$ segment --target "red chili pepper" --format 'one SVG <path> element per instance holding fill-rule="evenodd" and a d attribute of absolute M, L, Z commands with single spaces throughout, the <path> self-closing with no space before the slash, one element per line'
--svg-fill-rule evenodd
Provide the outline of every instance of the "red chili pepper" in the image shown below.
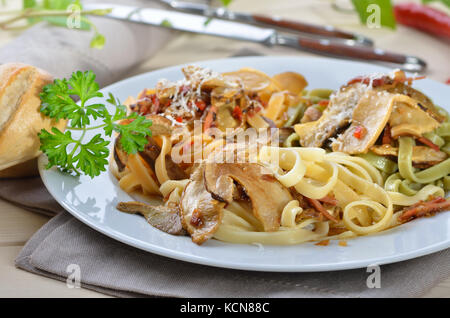
<path fill-rule="evenodd" d="M 175 118 L 176 121 L 180 123 L 184 122 L 183 121 L 183 118 L 180 116 L 179 116 Z"/>
<path fill-rule="evenodd" d="M 348 85 L 350 85 L 356 83 L 362 83 L 368 85 L 372 82 L 372 87 L 377 87 L 383 85 L 385 82 L 385 77 L 373 79 L 371 79 L 368 77 L 362 77 L 360 76 L 350 80 L 347 84 Z"/>
<path fill-rule="evenodd" d="M 260 112 L 263 109 L 259 106 L 258 106 L 254 108 L 248 108 L 247 114 L 249 117 L 253 117 L 256 113 Z"/>
<path fill-rule="evenodd" d="M 357 126 L 354 131 L 353 136 L 358 139 L 359 139 L 363 138 L 366 132 L 366 129 L 365 128 L 361 126 Z"/>
<path fill-rule="evenodd" d="M 206 107 L 206 102 L 202 100 L 197 100 L 195 103 L 197 108 L 201 111 L 203 111 Z"/>
<path fill-rule="evenodd" d="M 319 101 L 318 105 L 322 107 L 327 107 L 329 103 L 329 100 L 321 100 L 323 101 Z"/>
<path fill-rule="evenodd" d="M 450 16 L 443 12 L 428 6 L 415 3 L 403 3 L 394 6 L 394 14 L 397 21 L 401 24 L 441 37 L 450 38 Z"/>
<path fill-rule="evenodd" d="M 240 120 L 238 121 L 242 121 L 243 115 L 241 108 L 239 106 L 235 106 L 235 108 L 233 110 L 232 115 L 234 118 Z"/>

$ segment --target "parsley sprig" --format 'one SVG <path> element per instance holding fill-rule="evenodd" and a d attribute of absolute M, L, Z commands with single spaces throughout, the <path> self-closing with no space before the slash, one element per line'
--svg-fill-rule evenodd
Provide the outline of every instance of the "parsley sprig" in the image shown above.
<path fill-rule="evenodd" d="M 79 71 L 72 74 L 70 79 L 56 79 L 53 84 L 46 85 L 40 95 L 42 101 L 40 111 L 45 115 L 56 120 L 68 120 L 68 128 L 64 133 L 54 126 L 50 131 L 42 129 L 38 135 L 40 139 L 41 149 L 48 158 L 47 168 L 57 166 L 64 171 L 71 172 L 79 175 L 83 173 L 92 178 L 99 175 L 102 171 L 106 171 L 107 159 L 109 155 L 109 142 L 102 138 L 101 133 L 97 134 L 86 143 L 85 139 L 87 130 L 103 129 L 106 136 L 111 136 L 114 131 L 121 135 L 120 141 L 123 149 L 127 153 L 132 154 L 142 151 L 148 142 L 147 136 L 151 136 L 151 121 L 135 113 L 128 114 L 125 106 L 110 93 L 107 102 L 115 107 L 115 114 L 110 114 L 104 104 L 98 103 L 89 103 L 92 99 L 103 97 L 103 93 L 99 92 L 99 85 L 95 81 L 96 75 L 91 71 L 83 72 Z M 103 123 L 99 125 L 90 127 L 91 121 L 101 119 Z M 80 137 L 75 139 L 72 135 L 72 131 L 81 131 Z M 79 97 L 79 103 L 75 101 L 74 96 Z"/>

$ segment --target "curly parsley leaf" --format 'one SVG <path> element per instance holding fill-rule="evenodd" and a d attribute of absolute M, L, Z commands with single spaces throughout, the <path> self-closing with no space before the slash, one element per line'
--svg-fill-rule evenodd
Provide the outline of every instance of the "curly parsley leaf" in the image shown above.
<path fill-rule="evenodd" d="M 76 168 L 82 171 L 91 177 L 100 175 L 101 171 L 106 171 L 105 167 L 108 163 L 107 157 L 109 156 L 109 150 L 107 146 L 109 145 L 109 141 L 105 141 L 100 134 L 96 134 L 88 143 L 80 145 L 78 154 L 73 158 L 73 162 L 77 162 Z"/>
<path fill-rule="evenodd" d="M 69 145 L 74 145 L 78 142 L 73 139 L 70 131 L 66 131 L 65 134 L 55 127 L 51 129 L 52 134 L 43 128 L 38 135 L 40 139 L 41 144 L 40 149 L 43 153 L 47 155 L 48 161 L 46 168 L 48 169 L 54 166 L 59 166 L 68 171 L 73 170 L 73 160 L 68 150 Z"/>
<path fill-rule="evenodd" d="M 104 97 L 95 81 L 95 75 L 92 71 L 84 72 L 79 71 L 72 74 L 71 79 L 56 79 L 53 84 L 45 86 L 40 96 L 42 102 L 40 110 L 45 115 L 56 120 L 64 119 L 70 122 L 65 133 L 54 127 L 49 132 L 43 129 L 38 135 L 41 143 L 40 149 L 48 156 L 48 168 L 56 166 L 65 171 L 79 174 L 83 173 L 92 177 L 98 176 L 105 168 L 108 163 L 109 150 L 108 146 L 110 142 L 103 139 L 101 134 L 97 134 L 88 141 L 84 142 L 85 135 L 88 130 L 103 128 L 106 135 L 111 137 L 113 130 L 121 134 L 120 142 L 125 152 L 132 154 L 143 150 L 148 141 L 147 136 L 151 135 L 150 127 L 152 123 L 144 117 L 134 113 L 127 115 L 126 107 L 110 93 L 107 102 L 116 107 L 114 114 L 110 114 L 106 106 L 100 103 L 88 103 L 94 98 Z M 103 123 L 94 127 L 88 127 L 92 120 L 101 119 Z M 76 130 L 81 131 L 81 136 L 77 139 L 73 137 L 70 130 Z M 77 104 L 74 98 L 80 99 Z"/>
<path fill-rule="evenodd" d="M 129 123 L 125 125 L 119 124 L 113 124 L 113 129 L 120 134 L 121 138 L 120 140 L 122 147 L 126 152 L 130 154 L 134 154 L 139 151 L 143 151 L 145 146 L 148 142 L 147 137 L 151 135 L 151 131 L 149 128 L 153 123 L 149 120 L 145 119 L 145 117 L 137 115 L 136 113 L 132 113 L 127 119 Z"/>
<path fill-rule="evenodd" d="M 89 100 L 96 97 L 103 97 L 102 93 L 98 91 L 99 87 L 95 80 L 95 74 L 91 71 L 83 72 L 79 71 L 72 74 L 70 79 L 55 80 L 53 84 L 46 85 L 40 95 L 42 101 L 40 111 L 45 115 L 56 120 L 63 119 L 69 120 L 72 127 L 80 128 L 90 124 L 90 117 L 96 119 L 101 116 L 105 108 L 104 104 L 99 104 L 85 105 Z M 80 103 L 76 103 L 72 96 L 78 96 Z"/>

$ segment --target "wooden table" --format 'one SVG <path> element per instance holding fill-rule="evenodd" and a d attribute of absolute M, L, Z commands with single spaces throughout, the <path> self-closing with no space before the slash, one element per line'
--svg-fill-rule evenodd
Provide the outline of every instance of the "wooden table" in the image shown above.
<path fill-rule="evenodd" d="M 427 35 L 399 26 L 395 32 L 390 30 L 382 29 L 369 29 L 359 25 L 356 15 L 338 12 L 332 9 L 328 0 L 304 0 L 300 1 L 278 0 L 234 0 L 231 7 L 236 10 L 265 12 L 322 24 L 329 23 L 347 30 L 364 34 L 376 40 L 376 45 L 382 48 L 423 57 L 429 64 L 428 77 L 440 81 L 444 81 L 450 78 L 450 66 L 448 60 L 450 53 L 449 45 Z M 0 200 L 0 297 L 108 297 L 102 294 L 83 289 L 68 289 L 64 283 L 25 272 L 14 267 L 14 260 L 25 243 L 50 218 L 29 212 Z M 153 69 L 176 64 L 226 57 L 243 48 L 258 50 L 261 54 L 274 55 L 308 55 L 307 53 L 299 52 L 283 48 L 277 49 L 262 48 L 258 45 L 196 35 L 183 34 L 172 41 L 155 56 L 130 72 L 130 76 Z M 426 297 L 450 297 L 450 277 L 426 293 Z M 0 47 L 14 38 L 18 34 L 1 31 L 0 36 Z M 18 2 L 11 1 L 11 6 L 17 5 Z"/>

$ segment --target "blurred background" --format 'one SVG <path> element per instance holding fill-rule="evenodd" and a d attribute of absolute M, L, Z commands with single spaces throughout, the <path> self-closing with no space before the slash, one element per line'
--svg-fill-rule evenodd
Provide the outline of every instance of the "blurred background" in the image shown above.
<path fill-rule="evenodd" d="M 449 21 L 450 4 L 448 0 L 332 0 L 217 0 L 205 2 L 213 6 L 225 6 L 234 11 L 272 15 L 320 25 L 331 25 L 344 30 L 362 34 L 372 39 L 377 47 L 396 52 L 420 57 L 428 61 L 428 69 L 426 73 L 429 77 L 445 82 L 450 78 L 449 58 L 450 54 L 449 35 L 450 26 Z M 178 33 L 166 41 L 157 51 L 127 71 L 125 75 L 127 76 L 166 66 L 203 60 L 228 57 L 242 50 L 248 50 L 249 54 L 256 53 L 266 55 L 312 55 L 310 53 L 282 47 L 271 48 L 251 43 L 196 34 Z M 4 22 L 9 19 L 23 15 L 24 6 L 45 11 L 40 18 L 18 20 L 13 23 L 4 24 L 0 23 L 0 50 L 28 28 L 40 23 L 51 23 L 55 25 L 61 25 L 60 21 L 45 16 L 45 12 L 51 13 L 51 9 L 60 10 L 80 1 L 62 0 L 1 0 L 0 5 L 0 19 Z M 370 4 L 377 4 L 381 10 L 381 23 L 370 18 L 371 9 Z M 97 46 L 102 47 L 102 40 L 108 43 L 111 39 L 97 37 Z M 428 16 L 436 16 L 435 10 L 441 12 L 445 18 L 439 16 L 428 21 Z M 159 1 L 144 1 L 138 3 L 153 5 Z M 90 31 L 81 31 L 73 30 L 73 32 L 90 32 L 96 35 L 91 26 Z M 104 30 L 99 26 L 98 33 L 103 37 Z M 112 1 L 89 1 L 92 2 L 107 3 Z M 413 21 L 410 26 L 404 26 L 409 21 Z M 98 18 L 85 17 L 94 21 Z M 130 4 L 129 0 L 121 3 Z M 11 16 L 9 12 L 17 12 Z M 443 26 L 447 24 L 447 31 Z M 401 10 L 397 13 L 398 6 Z"/>
<path fill-rule="evenodd" d="M 377 47 L 399 53 L 418 56 L 426 60 L 428 64 L 426 75 L 443 83 L 450 79 L 450 35 L 449 26 L 450 0 L 294 0 L 228 0 L 202 1 L 197 2 L 207 3 L 213 6 L 227 6 L 229 10 L 278 16 L 295 20 L 322 25 L 331 25 L 344 30 L 362 34 L 372 39 Z M 282 47 L 270 48 L 256 44 L 202 35 L 183 33 L 179 33 L 169 38 L 153 53 L 128 70 L 124 75 L 128 76 L 171 65 L 196 61 L 228 57 L 243 49 L 265 55 L 312 55 L 310 53 Z M 0 20 L 4 21 L 13 18 L 8 12 L 15 12 L 19 18 L 24 7 L 44 10 L 50 13 L 51 9 L 61 9 L 81 1 L 65 0 L 1 0 L 0 5 Z M 41 19 L 23 19 L 6 25 L 0 22 L 0 50 L 34 24 L 55 22 L 43 15 Z M 370 9 L 370 4 L 377 4 L 381 10 L 381 25 L 374 25 Z M 106 44 L 113 39 L 97 37 L 97 46 L 101 48 L 103 39 Z M 156 5 L 158 1 L 143 0 L 138 2 L 143 5 Z M 91 27 L 89 31 L 72 31 L 76 32 L 90 32 L 94 38 L 98 32 Z M 105 31 L 99 25 L 98 34 L 102 36 Z M 108 3 L 113 1 L 88 1 L 91 2 Z M 130 1 L 117 1 L 128 5 Z M 86 16 L 93 21 L 99 18 Z M 60 21 L 52 24 L 61 25 Z M 143 37 L 140 41 L 148 41 Z M 437 11 L 442 14 L 436 16 Z"/>

